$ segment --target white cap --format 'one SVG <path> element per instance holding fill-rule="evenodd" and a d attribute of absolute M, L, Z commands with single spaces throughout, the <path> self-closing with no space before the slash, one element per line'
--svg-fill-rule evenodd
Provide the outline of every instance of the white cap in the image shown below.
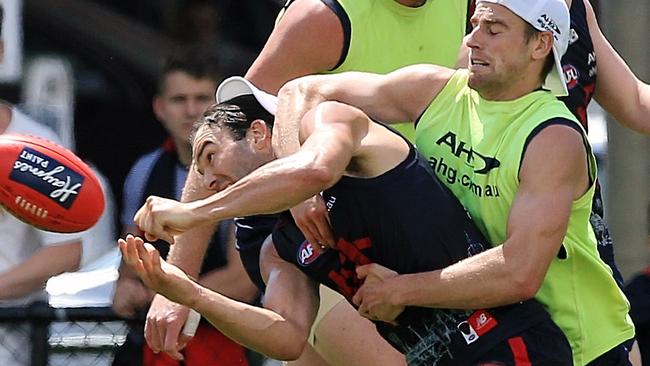
<path fill-rule="evenodd" d="M 242 77 L 234 76 L 228 78 L 221 83 L 217 89 L 216 94 L 216 99 L 217 103 L 225 102 L 239 96 L 246 95 L 253 95 L 263 108 L 273 115 L 275 115 L 277 104 L 277 97 L 261 90 L 256 87 L 250 82 Z"/>
<path fill-rule="evenodd" d="M 484 2 L 497 4 L 505 7 L 530 24 L 539 31 L 552 33 L 554 38 L 553 51 L 555 62 L 555 66 L 548 75 L 543 86 L 557 96 L 564 96 L 568 95 L 568 91 L 561 61 L 562 56 L 564 55 L 568 47 L 570 35 L 570 15 L 569 10 L 564 0 L 478 0 L 477 3 Z"/>

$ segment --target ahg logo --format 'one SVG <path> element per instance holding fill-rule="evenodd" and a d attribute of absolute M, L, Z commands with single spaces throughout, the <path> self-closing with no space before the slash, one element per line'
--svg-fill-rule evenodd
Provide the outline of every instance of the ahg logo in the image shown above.
<path fill-rule="evenodd" d="M 484 156 L 476 151 L 467 143 L 457 138 L 456 134 L 450 131 L 435 142 L 438 145 L 447 145 L 452 153 L 457 157 L 460 158 L 465 155 L 466 162 L 475 167 L 474 172 L 478 174 L 486 174 L 491 170 L 500 167 L 500 161 L 494 157 Z"/>
<path fill-rule="evenodd" d="M 51 157 L 30 148 L 24 148 L 18 158 L 14 163 L 13 169 L 10 175 L 10 179 L 16 182 L 27 186 L 45 195 L 64 208 L 69 209 L 76 199 L 80 189 L 83 185 L 84 177 Z"/>

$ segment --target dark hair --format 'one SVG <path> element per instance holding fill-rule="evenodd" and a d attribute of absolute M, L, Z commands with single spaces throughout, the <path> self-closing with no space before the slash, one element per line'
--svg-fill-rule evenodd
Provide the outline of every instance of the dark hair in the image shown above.
<path fill-rule="evenodd" d="M 163 60 L 159 74 L 158 83 L 158 92 L 161 92 L 167 77 L 170 73 L 180 71 L 189 75 L 197 79 L 210 79 L 218 83 L 221 79 L 219 67 L 219 61 L 217 55 L 213 52 L 209 51 L 204 47 L 193 45 L 179 48 L 172 52 Z"/>
<path fill-rule="evenodd" d="M 530 42 L 533 39 L 539 36 L 542 32 L 533 27 L 532 25 L 527 22 L 525 22 L 524 40 L 526 44 Z M 544 80 L 551 71 L 554 66 L 554 55 L 552 50 L 547 56 L 541 73 L 541 79 Z"/>
<path fill-rule="evenodd" d="M 261 106 L 253 95 L 248 94 L 236 97 L 225 102 L 211 105 L 204 113 L 202 117 L 193 125 L 192 142 L 197 130 L 206 124 L 211 127 L 222 127 L 228 130 L 235 141 L 242 140 L 245 136 L 253 121 L 258 120 L 263 120 L 272 129 L 274 121 L 274 116 Z"/>

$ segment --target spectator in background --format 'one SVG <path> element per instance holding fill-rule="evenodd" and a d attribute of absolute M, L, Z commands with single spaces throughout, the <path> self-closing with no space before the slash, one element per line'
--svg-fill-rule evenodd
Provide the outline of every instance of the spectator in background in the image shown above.
<path fill-rule="evenodd" d="M 456 65 L 460 44 L 466 31 L 468 9 L 473 2 L 465 0 L 441 1 L 413 0 L 376 1 L 362 0 L 289 0 L 264 48 L 246 74 L 246 78 L 265 91 L 275 94 L 286 81 L 302 76 L 317 73 L 335 73 L 354 70 L 386 73 L 403 66 L 418 63 L 435 63 L 450 66 Z M 328 363 L 307 347 L 304 354 L 296 364 L 313 366 L 318 365 L 342 366 L 347 365 L 401 365 L 405 358 L 379 337 L 371 323 L 363 319 L 338 295 L 322 287 L 321 306 L 312 330 L 311 341 L 320 353 L 328 355 Z M 259 248 L 277 219 L 269 216 L 251 218 L 237 221 L 237 238 L 242 260 L 258 285 L 264 287 L 259 272 Z M 147 325 L 157 330 L 164 338 L 163 352 L 177 353 L 176 340 L 188 311 L 157 295 L 148 314 Z M 197 228 L 179 236 L 173 249 L 171 261 L 193 276 L 198 269 L 200 255 L 208 240 L 209 228 Z M 191 170 L 186 185 L 183 200 L 189 201 L 205 197 L 212 192 L 204 190 L 199 176 Z M 313 231 L 304 232 L 310 242 L 327 241 L 332 235 Z M 325 213 L 324 204 L 319 200 L 314 206 L 303 207 L 303 211 Z M 241 19 L 235 16 L 224 20 L 246 25 Z M 239 7 L 253 6 L 248 2 L 236 2 Z M 406 133 L 413 135 L 413 127 L 406 124 Z M 350 342 L 349 339 L 362 339 L 366 343 Z M 358 349 L 372 349 L 372 352 L 358 352 Z M 350 334 L 348 339 L 340 334 Z"/>
<path fill-rule="evenodd" d="M 63 234 L 41 231 L 17 219 L 0 207 L 0 306 L 5 307 L 25 306 L 36 301 L 47 301 L 47 295 L 44 290 L 47 279 L 64 272 L 78 270 L 82 256 L 82 242 L 78 234 Z M 29 328 L 25 325 L 19 324 L 14 326 L 10 325 L 0 327 L 0 338 L 2 342 L 0 349 L 0 365 L 30 365 L 30 354 L 24 350 L 29 341 Z M 59 139 L 53 131 L 32 120 L 24 114 L 5 102 L 0 102 L 0 133 L 15 133 L 39 136 L 60 144 Z"/>
<path fill-rule="evenodd" d="M 212 50 L 218 52 L 222 72 L 226 75 L 243 75 L 255 59 L 255 53 L 223 36 L 221 33 L 222 13 L 221 8 L 217 6 L 216 2 L 208 0 L 194 0 L 186 3 L 182 9 L 179 29 L 180 33 L 180 39 L 184 42 L 192 44 L 196 44 Z"/>
<path fill-rule="evenodd" d="M 68 271 L 74 271 L 80 266 L 82 255 L 82 244 L 78 235 L 52 233 L 39 230 L 17 219 L 0 207 L 0 306 L 24 306 L 36 301 L 46 301 L 45 284 L 50 277 Z M 0 349 L 0 364 L 7 366 L 30 365 L 30 353 L 25 351 L 25 347 L 29 342 L 29 328 L 23 324 L 0 326 L 0 338 L 2 342 Z M 53 131 L 32 120 L 8 103 L 0 100 L 0 134 L 9 133 L 27 134 L 42 137 L 58 143 L 59 139 Z M 4 48 L 0 26 L 0 61 L 4 55 Z M 3 9 L 0 3 L 0 25 L 3 20 Z"/>
<path fill-rule="evenodd" d="M 128 233 L 140 234 L 132 220 L 136 211 L 149 195 L 178 198 L 187 175 L 192 155 L 189 138 L 193 124 L 214 100 L 214 92 L 219 80 L 217 59 L 195 47 L 180 50 L 166 58 L 161 71 L 158 86 L 158 91 L 153 100 L 154 113 L 169 134 L 169 138 L 157 149 L 139 158 L 133 166 L 124 184 L 124 205 L 121 217 L 124 235 Z M 256 290 L 246 275 L 237 256 L 234 246 L 233 226 L 231 221 L 224 221 L 218 226 L 203 262 L 201 275 L 198 280 L 207 287 L 225 292 L 229 297 L 250 303 L 255 298 Z M 247 365 L 243 347 L 225 337 L 204 320 L 199 327 L 196 335 L 184 351 L 186 365 Z M 113 309 L 117 314 L 129 318 L 148 307 L 153 295 L 122 262 L 113 302 Z M 129 342 L 115 358 L 115 365 L 138 364 L 153 365 L 170 365 L 176 362 L 164 354 L 154 354 L 143 342 L 143 331 L 140 327 L 129 333 Z M 170 245 L 162 240 L 154 243 L 162 254 L 166 256 Z M 140 352 L 144 345 L 144 355 Z"/>

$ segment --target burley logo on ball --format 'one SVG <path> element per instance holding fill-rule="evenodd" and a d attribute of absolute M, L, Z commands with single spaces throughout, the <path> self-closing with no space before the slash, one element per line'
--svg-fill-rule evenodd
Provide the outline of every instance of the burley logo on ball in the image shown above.
<path fill-rule="evenodd" d="M 84 181 L 84 177 L 58 161 L 47 155 L 30 148 L 24 148 L 14 163 L 13 168 L 10 175 L 10 179 L 27 186 L 45 195 L 64 208 L 69 209 L 76 199 Z"/>

